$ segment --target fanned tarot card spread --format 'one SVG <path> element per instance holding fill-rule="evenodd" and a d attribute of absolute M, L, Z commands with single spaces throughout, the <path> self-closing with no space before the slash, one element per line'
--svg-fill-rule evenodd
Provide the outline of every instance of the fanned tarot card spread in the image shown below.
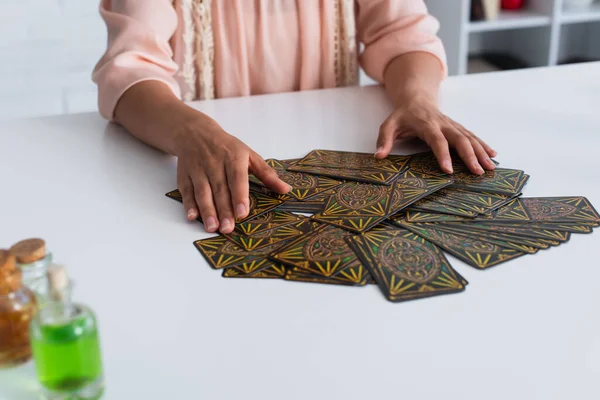
<path fill-rule="evenodd" d="M 222 277 L 235 278 L 254 278 L 277 279 L 282 279 L 286 273 L 286 269 L 283 265 L 264 258 L 252 261 L 235 266 L 226 268 L 223 269 Z"/>
<path fill-rule="evenodd" d="M 282 242 L 286 242 L 300 236 L 317 228 L 319 224 L 307 218 L 303 218 L 301 221 L 291 224 L 281 226 L 258 234 L 248 236 L 234 233 L 222 235 L 227 239 L 245 250 L 250 251 L 258 250 L 271 245 Z"/>
<path fill-rule="evenodd" d="M 267 159 L 266 163 L 276 171 L 280 179 L 292 187 L 291 191 L 286 195 L 292 198 L 299 200 L 307 200 L 314 196 L 332 189 L 342 184 L 342 181 L 333 179 L 325 176 L 321 176 L 300 172 L 289 171 L 286 169 L 292 165 L 289 162 L 272 159 Z M 264 184 L 254 176 L 250 175 L 251 182 L 264 187 Z"/>
<path fill-rule="evenodd" d="M 431 242 L 468 264 L 479 269 L 485 269 L 524 255 L 527 253 L 501 246 L 493 242 L 482 240 L 476 237 L 461 235 L 438 229 L 430 224 L 423 224 L 399 223 L 399 226 L 405 228 Z"/>
<path fill-rule="evenodd" d="M 249 214 L 244 218 L 236 220 L 236 223 L 241 223 L 252 220 L 254 218 L 279 206 L 283 203 L 283 201 L 251 190 L 249 193 Z M 177 201 L 182 202 L 182 197 L 179 190 L 174 190 L 167 193 L 166 196 Z M 200 216 L 197 220 L 201 221 Z"/>
<path fill-rule="evenodd" d="M 398 176 L 405 168 L 410 156 L 391 155 L 384 159 L 376 159 L 373 154 L 365 153 L 344 152 L 324 150 L 314 150 L 301 160 L 288 167 L 289 171 L 303 172 L 318 175 L 325 176 L 337 179 L 350 180 L 369 183 L 391 185 Z"/>
<path fill-rule="evenodd" d="M 411 207 L 406 209 L 404 215 L 400 218 L 406 218 L 407 221 L 412 222 L 446 222 L 467 221 L 471 222 L 478 221 L 489 220 L 493 219 L 494 214 L 480 214 L 473 218 L 441 213 L 425 211 L 418 210 Z"/>
<path fill-rule="evenodd" d="M 258 250 L 249 251 L 233 243 L 223 236 L 218 236 L 211 238 L 198 240 L 194 242 L 195 246 L 213 268 L 218 269 L 240 266 L 265 259 L 271 253 L 277 250 L 283 243 L 278 243 L 264 247 Z"/>
<path fill-rule="evenodd" d="M 357 235 L 348 239 L 360 258 L 367 267 L 383 292 L 390 301 L 402 301 L 410 299 L 460 292 L 465 289 L 464 279 L 452 268 L 443 254 L 436 246 L 417 235 L 405 229 L 384 225 L 361 235 Z"/>
<path fill-rule="evenodd" d="M 330 225 L 322 225 L 310 233 L 302 236 L 289 243 L 270 255 L 271 259 L 286 265 L 297 268 L 292 271 L 291 275 L 315 275 L 331 279 L 333 284 L 337 281 L 348 284 L 365 285 L 369 279 L 368 272 L 349 247 L 345 240 L 350 234 L 343 229 Z"/>
<path fill-rule="evenodd" d="M 403 214 L 405 215 L 400 214 L 391 219 L 390 222 L 398 226 L 406 228 L 414 226 L 423 227 L 446 231 L 446 232 L 463 236 L 466 236 L 477 239 L 481 241 L 482 239 L 480 236 L 475 234 L 470 231 L 452 230 L 452 226 L 450 223 L 442 222 L 417 222 L 411 221 L 407 218 L 408 213 Z M 526 245 L 526 244 L 512 242 L 495 238 L 486 237 L 485 241 L 507 248 L 530 254 L 534 254 L 541 248 Z M 550 245 L 544 245 L 547 249 Z"/>
<path fill-rule="evenodd" d="M 278 194 L 265 187 L 256 177 L 250 175 L 250 215 L 242 221 L 237 221 L 234 232 L 193 242 L 213 269 L 223 269 L 222 276 L 228 278 L 280 280 L 356 287 L 376 283 L 389 300 L 398 302 L 463 291 L 468 283 L 449 263 L 442 250 L 478 269 L 482 270 L 567 242 L 575 233 L 589 233 L 600 224 L 600 216 L 586 197 L 520 197 L 530 176 L 518 169 L 497 168 L 480 176 L 472 174 L 457 155 L 452 154 L 454 174 L 443 174 L 432 152 L 376 159 L 372 154 L 313 149 L 305 158 L 284 160 L 270 159 L 266 161 L 292 189 L 289 194 Z M 181 203 L 181 194 L 176 189 L 165 195 Z M 289 211 L 316 214 L 308 218 Z"/>
<path fill-rule="evenodd" d="M 302 221 L 304 217 L 296 215 L 290 212 L 281 211 L 277 210 L 267 212 L 254 218 L 249 221 L 236 225 L 236 231 L 245 235 L 248 236 L 254 235 L 268 231 L 278 227 L 295 223 Z"/>
<path fill-rule="evenodd" d="M 470 227 L 465 227 L 457 228 L 451 225 L 438 223 L 436 227 L 445 231 L 466 235 L 477 238 L 481 240 L 488 241 L 498 240 L 520 244 L 527 248 L 532 247 L 540 249 L 546 249 L 552 246 L 558 246 L 561 242 L 554 240 L 536 238 L 532 238 L 500 232 L 485 231 L 474 229 Z"/>
<path fill-rule="evenodd" d="M 492 232 L 503 233 L 532 238 L 537 238 L 555 240 L 561 242 L 568 241 L 571 233 L 554 229 L 540 229 L 532 227 L 528 225 L 513 225 L 501 224 L 497 225 L 465 223 L 456 222 L 458 223 L 447 223 L 447 226 L 457 229 L 472 229 L 473 231 Z"/>

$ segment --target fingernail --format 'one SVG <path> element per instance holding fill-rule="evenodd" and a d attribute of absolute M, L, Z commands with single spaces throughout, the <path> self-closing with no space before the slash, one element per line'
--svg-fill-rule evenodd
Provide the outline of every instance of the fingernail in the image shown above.
<path fill-rule="evenodd" d="M 232 220 L 230 218 L 226 218 L 222 220 L 221 225 L 221 232 L 226 233 L 230 233 L 233 228 L 234 225 Z"/>
<path fill-rule="evenodd" d="M 383 152 L 383 146 L 381 146 L 377 148 L 375 153 L 373 154 L 377 155 L 379 153 Z"/>
<path fill-rule="evenodd" d="M 476 168 L 476 170 L 479 175 L 483 175 L 485 171 L 480 166 Z"/>
<path fill-rule="evenodd" d="M 443 165 L 446 170 L 450 172 L 448 173 L 453 173 L 453 169 L 452 164 L 450 161 L 447 160 L 443 162 Z"/>
<path fill-rule="evenodd" d="M 187 216 L 189 220 L 193 220 L 193 219 L 197 218 L 197 214 L 196 211 L 192 208 L 188 210 L 187 215 Z"/>
<path fill-rule="evenodd" d="M 492 170 L 493 170 L 497 167 L 496 166 L 492 160 L 490 159 L 487 160 L 487 161 L 489 169 Z"/>
<path fill-rule="evenodd" d="M 205 222 L 205 226 L 207 230 L 207 231 L 212 232 L 216 229 L 218 225 L 215 217 L 209 216 Z"/>
<path fill-rule="evenodd" d="M 288 188 L 287 187 L 287 192 L 291 191 L 292 190 L 292 186 L 288 184 L 287 186 Z"/>
<path fill-rule="evenodd" d="M 240 203 L 236 207 L 236 218 L 242 218 L 246 216 L 247 210 L 245 205 Z"/>

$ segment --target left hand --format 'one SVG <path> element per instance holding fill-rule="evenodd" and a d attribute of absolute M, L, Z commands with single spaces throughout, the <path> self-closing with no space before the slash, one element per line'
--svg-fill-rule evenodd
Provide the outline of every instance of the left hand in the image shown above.
<path fill-rule="evenodd" d="M 481 139 L 458 123 L 442 113 L 435 102 L 428 99 L 414 99 L 397 109 L 381 124 L 377 145 L 377 151 L 374 155 L 378 158 L 384 158 L 388 156 L 396 139 L 420 138 L 430 146 L 434 153 L 442 170 L 447 173 L 453 173 L 452 164 L 449 148 L 451 146 L 456 149 L 460 157 L 472 173 L 480 175 L 486 170 L 495 170 L 495 165 L 490 158 L 496 156 L 496 152 Z"/>

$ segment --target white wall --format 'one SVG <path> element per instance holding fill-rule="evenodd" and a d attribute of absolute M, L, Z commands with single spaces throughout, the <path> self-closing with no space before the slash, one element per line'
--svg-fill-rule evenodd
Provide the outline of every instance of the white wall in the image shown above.
<path fill-rule="evenodd" d="M 96 110 L 96 87 L 91 81 L 91 71 L 106 47 L 106 29 L 98 13 L 99 0 L 0 0 L 0 119 L 31 116 L 59 114 Z"/>

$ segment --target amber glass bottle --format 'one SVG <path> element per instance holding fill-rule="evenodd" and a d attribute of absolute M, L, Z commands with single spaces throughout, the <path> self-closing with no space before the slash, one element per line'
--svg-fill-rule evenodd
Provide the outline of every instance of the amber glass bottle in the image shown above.
<path fill-rule="evenodd" d="M 48 290 L 47 271 L 52 262 L 52 254 L 46 251 L 46 243 L 41 239 L 36 238 L 34 239 L 28 239 L 18 242 L 10 248 L 10 252 L 16 259 L 18 268 L 22 271 L 22 284 L 31 290 L 36 296 L 37 304 L 41 309 L 48 299 Z"/>
<path fill-rule="evenodd" d="M 29 324 L 37 309 L 35 295 L 21 283 L 21 272 L 17 267 L 15 257 L 6 250 L 0 250 L 0 367 L 8 367 L 20 364 L 27 361 L 31 358 L 31 352 L 29 332 Z"/>

